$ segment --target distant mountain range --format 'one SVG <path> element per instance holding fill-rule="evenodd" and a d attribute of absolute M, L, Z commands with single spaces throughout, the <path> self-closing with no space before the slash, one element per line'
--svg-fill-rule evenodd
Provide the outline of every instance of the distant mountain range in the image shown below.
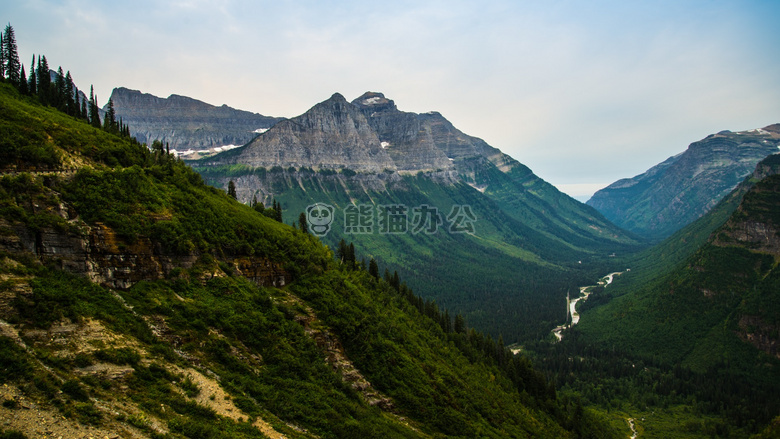
<path fill-rule="evenodd" d="M 653 240 L 663 239 L 707 212 L 735 187 L 746 176 L 752 172 L 758 162 L 769 155 L 779 152 L 780 142 L 780 124 L 775 124 L 763 128 L 740 132 L 722 131 L 690 145 L 686 151 L 670 158 L 640 175 L 618 181 L 595 193 L 587 204 L 596 208 L 608 219 L 624 229 Z"/>
<path fill-rule="evenodd" d="M 167 98 L 161 98 L 135 90 L 120 87 L 113 90 L 111 97 L 117 118 L 121 118 L 130 128 L 133 136 L 139 141 L 150 145 L 155 139 L 165 143 L 180 153 L 218 148 L 241 146 L 282 119 L 234 109 L 225 105 L 218 107 L 184 96 L 172 95 Z"/>

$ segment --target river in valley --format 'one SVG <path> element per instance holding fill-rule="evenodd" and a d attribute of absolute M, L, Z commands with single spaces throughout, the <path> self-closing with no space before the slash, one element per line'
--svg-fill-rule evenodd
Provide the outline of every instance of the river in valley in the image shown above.
<path fill-rule="evenodd" d="M 595 285 L 580 287 L 580 291 L 578 297 L 571 299 L 567 296 L 567 312 L 568 314 L 566 323 L 555 328 L 551 331 L 559 341 L 562 339 L 562 332 L 566 329 L 578 323 L 580 318 L 579 314 L 576 310 L 576 304 L 581 300 L 587 300 L 591 293 L 592 289 L 598 286 L 607 286 L 613 281 L 614 277 L 623 273 L 624 272 L 613 272 L 601 278 Z"/>

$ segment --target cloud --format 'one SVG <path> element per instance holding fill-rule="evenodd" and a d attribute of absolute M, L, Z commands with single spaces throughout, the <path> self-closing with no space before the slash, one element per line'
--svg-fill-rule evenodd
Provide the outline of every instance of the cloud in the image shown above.
<path fill-rule="evenodd" d="M 382 91 L 404 111 L 439 111 L 463 131 L 482 138 L 531 167 L 539 175 L 555 184 L 597 184 L 636 175 L 712 132 L 753 128 L 780 121 L 780 60 L 773 56 L 780 32 L 773 18 L 780 15 L 780 3 L 768 1 L 615 2 L 417 1 L 413 2 L 184 0 L 171 2 L 100 2 L 96 0 L 30 1 L 0 6 L 0 14 L 15 26 L 23 59 L 34 53 L 46 54 L 51 64 L 70 69 L 82 89 L 93 83 L 103 102 L 115 86 L 126 86 L 165 97 L 173 93 L 271 115 L 296 116 L 337 91 L 351 99 L 368 90 Z"/>

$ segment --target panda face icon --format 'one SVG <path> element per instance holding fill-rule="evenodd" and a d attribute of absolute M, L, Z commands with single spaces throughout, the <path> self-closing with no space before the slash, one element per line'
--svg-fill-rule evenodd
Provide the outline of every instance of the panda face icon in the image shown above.
<path fill-rule="evenodd" d="M 333 221 L 334 207 L 323 203 L 315 203 L 315 204 L 308 206 L 306 210 L 307 218 L 309 225 L 309 229 L 311 233 L 317 236 L 325 236 L 330 230 L 330 226 Z"/>

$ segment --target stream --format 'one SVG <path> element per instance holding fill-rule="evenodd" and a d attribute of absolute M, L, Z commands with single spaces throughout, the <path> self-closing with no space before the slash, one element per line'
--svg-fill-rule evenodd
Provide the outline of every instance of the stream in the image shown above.
<path fill-rule="evenodd" d="M 580 288 L 579 296 L 574 299 L 570 299 L 567 294 L 567 323 L 559 326 L 552 330 L 552 332 L 559 342 L 562 338 L 562 332 L 566 329 L 578 323 L 580 318 L 579 314 L 576 310 L 576 304 L 581 300 L 587 300 L 591 293 L 590 290 L 598 286 L 606 286 L 612 283 L 614 277 L 623 273 L 624 272 L 613 272 L 601 278 L 596 285 L 581 287 Z M 568 321 L 568 317 L 571 317 L 570 322 Z"/>
<path fill-rule="evenodd" d="M 636 439 L 638 436 L 638 432 L 636 428 L 634 419 L 632 418 L 628 418 L 627 421 L 631 430 L 632 434 L 631 439 Z"/>

